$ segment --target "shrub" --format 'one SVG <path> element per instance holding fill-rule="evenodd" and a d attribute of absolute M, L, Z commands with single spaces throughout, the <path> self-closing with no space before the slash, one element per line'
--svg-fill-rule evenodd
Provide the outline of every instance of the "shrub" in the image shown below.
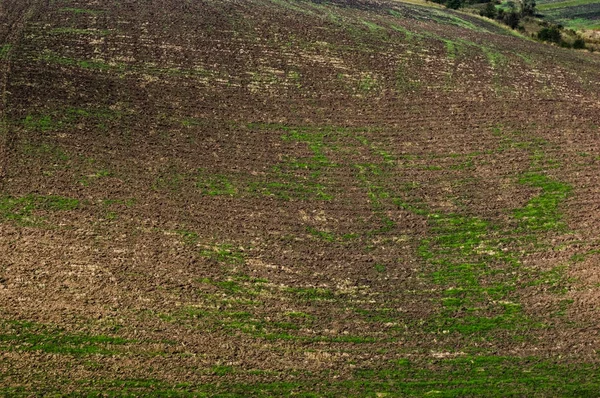
<path fill-rule="evenodd" d="M 579 37 L 573 42 L 573 48 L 576 49 L 582 49 L 586 48 L 586 44 L 583 38 Z"/>
<path fill-rule="evenodd" d="M 514 12 L 506 13 L 504 15 L 504 23 L 513 29 L 517 28 L 517 25 L 518 27 L 520 21 L 520 17 L 518 13 L 513 11 Z"/>
<path fill-rule="evenodd" d="M 496 7 L 495 7 L 494 3 L 490 2 L 480 11 L 480 15 L 492 19 L 496 17 L 497 13 Z"/>
<path fill-rule="evenodd" d="M 551 27 L 545 27 L 541 29 L 538 33 L 538 38 L 543 41 L 548 41 L 556 43 L 560 43 L 561 41 L 561 34 L 559 29 L 556 25 Z"/>
<path fill-rule="evenodd" d="M 536 1 L 534 0 L 522 0 L 521 5 L 521 15 L 524 16 L 534 16 L 536 12 Z"/>
<path fill-rule="evenodd" d="M 447 0 L 445 6 L 452 9 L 457 9 L 461 7 L 462 5 L 462 0 Z"/>

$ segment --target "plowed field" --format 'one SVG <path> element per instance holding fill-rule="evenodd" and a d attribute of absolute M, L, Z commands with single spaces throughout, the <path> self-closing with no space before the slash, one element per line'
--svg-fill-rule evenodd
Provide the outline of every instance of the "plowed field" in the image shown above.
<path fill-rule="evenodd" d="M 600 389 L 600 220 L 600 55 L 557 48 L 530 41 L 486 20 L 442 9 L 393 1 L 223 0 L 6 0 L 0 1 L 0 90 L 0 396 L 74 395 L 138 396 L 597 396 Z"/>

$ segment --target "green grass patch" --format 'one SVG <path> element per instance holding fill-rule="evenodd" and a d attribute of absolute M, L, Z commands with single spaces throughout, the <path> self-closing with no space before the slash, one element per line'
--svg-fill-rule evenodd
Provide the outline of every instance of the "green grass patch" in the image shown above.
<path fill-rule="evenodd" d="M 504 65 L 507 63 L 507 59 L 502 53 L 497 50 L 490 47 L 480 46 L 486 57 L 491 67 L 495 69 Z"/>
<path fill-rule="evenodd" d="M 73 128 L 80 123 L 89 123 L 102 130 L 106 130 L 106 123 L 118 121 L 125 117 L 125 112 L 104 108 L 69 108 L 57 109 L 51 112 L 39 114 L 31 114 L 16 122 L 21 125 L 27 130 L 44 132 L 64 130 L 69 128 Z"/>
<path fill-rule="evenodd" d="M 328 141 L 334 141 L 338 135 L 345 134 L 346 129 L 340 128 L 294 127 L 277 124 L 248 123 L 246 127 L 250 129 L 269 130 L 282 132 L 281 138 L 283 142 L 297 142 L 306 144 L 312 156 L 298 158 L 294 157 L 288 157 L 281 162 L 273 166 L 266 175 L 260 177 L 248 176 L 238 176 L 234 178 L 228 175 L 206 172 L 200 169 L 197 181 L 197 186 L 204 194 L 215 196 L 222 195 L 233 196 L 250 195 L 271 196 L 283 200 L 323 200 L 328 201 L 333 199 L 332 193 L 327 189 L 331 182 L 327 176 L 329 170 L 339 166 L 329 160 L 328 153 L 332 145 Z"/>
<path fill-rule="evenodd" d="M 385 201 L 391 198 L 390 194 L 383 184 L 377 183 L 383 175 L 386 166 L 374 164 L 355 164 L 354 166 L 358 171 L 358 179 L 363 187 L 367 191 L 367 195 L 369 199 L 372 211 L 376 215 L 380 222 L 380 227 L 371 230 L 368 235 L 377 235 L 391 231 L 395 225 L 394 221 L 387 215 L 385 207 Z"/>
<path fill-rule="evenodd" d="M 590 4 L 596 4 L 599 2 L 596 0 L 570 0 L 566 1 L 541 2 L 537 6 L 537 11 L 544 11 L 562 8 L 566 8 L 573 7 Z"/>
<path fill-rule="evenodd" d="M 109 355 L 119 353 L 111 347 L 117 345 L 123 345 L 133 342 L 122 338 L 100 335 L 92 335 L 68 333 L 60 329 L 34 323 L 17 321 L 4 321 L 0 323 L 0 349 L 5 350 L 28 351 L 41 351 L 50 353 L 74 355 L 78 356 L 83 355 L 98 354 Z"/>
<path fill-rule="evenodd" d="M 235 372 L 235 370 L 233 366 L 220 365 L 216 365 L 212 367 L 211 366 L 210 371 L 211 373 L 218 376 L 225 376 L 227 375 Z"/>
<path fill-rule="evenodd" d="M 456 59 L 459 52 L 459 47 L 457 43 L 451 40 L 443 40 L 445 45 L 447 58 L 451 60 L 455 60 Z"/>
<path fill-rule="evenodd" d="M 385 393 L 400 396 L 483 397 L 529 396 L 557 395 L 562 396 L 593 396 L 600 383 L 600 374 L 596 366 L 583 364 L 561 365 L 535 358 L 501 357 L 480 357 L 466 356 L 461 358 L 426 362 L 420 361 L 406 361 L 399 365 L 378 370 L 366 369 L 357 369 L 354 380 L 348 382 L 347 387 L 364 386 L 360 393 L 366 396 L 374 396 L 378 393 Z"/>
<path fill-rule="evenodd" d="M 589 256 L 593 255 L 600 254 L 600 249 L 593 249 L 595 250 L 590 250 L 584 253 L 581 253 L 573 255 L 570 260 L 574 262 L 580 262 L 585 261 L 585 259 Z"/>
<path fill-rule="evenodd" d="M 379 88 L 379 84 L 375 77 L 371 76 L 373 75 L 366 73 L 368 74 L 362 74 L 358 82 L 358 90 L 363 93 L 370 93 L 375 91 Z"/>
<path fill-rule="evenodd" d="M 306 144 L 313 156 L 302 158 L 289 158 L 274 167 L 264 181 L 255 181 L 249 184 L 249 191 L 265 196 L 273 196 L 285 200 L 291 200 L 295 199 L 306 200 L 314 199 L 327 201 L 333 199 L 332 193 L 328 192 L 326 175 L 328 170 L 338 166 L 329 160 L 327 152 L 329 148 L 328 140 L 334 140 L 337 135 L 345 131 L 344 129 L 330 128 L 293 127 L 275 124 L 251 124 L 247 127 L 253 128 L 284 131 L 281 137 L 284 142 L 297 142 Z"/>
<path fill-rule="evenodd" d="M 0 220 L 7 221 L 13 221 L 23 225 L 36 225 L 44 220 L 36 215 L 37 213 L 44 212 L 65 211 L 76 210 L 79 206 L 79 201 L 75 199 L 52 195 L 45 196 L 32 194 L 20 197 L 12 197 L 8 196 L 0 197 Z"/>
<path fill-rule="evenodd" d="M 566 27 L 575 30 L 600 30 L 600 23 L 597 19 L 575 18 L 566 18 L 564 19 L 560 19 L 560 22 Z"/>
<path fill-rule="evenodd" d="M 319 230 L 315 228 L 309 226 L 308 228 L 307 226 L 307 232 L 311 235 L 321 240 L 329 242 L 332 242 L 336 240 L 336 236 L 332 232 L 324 231 Z"/>
<path fill-rule="evenodd" d="M 160 316 L 164 320 L 170 322 L 177 322 L 194 326 L 198 324 L 205 330 L 225 330 L 231 333 L 239 332 L 267 340 L 294 340 L 303 338 L 292 333 L 300 329 L 301 325 L 312 322 L 312 318 L 296 316 L 294 317 L 284 316 L 285 319 L 273 319 L 273 317 L 266 318 L 259 314 L 255 314 L 247 310 L 234 310 L 232 302 L 228 302 L 228 311 L 209 308 L 186 307 L 174 313 Z M 224 294 L 234 296 L 242 296 L 254 293 L 248 289 L 247 285 L 233 281 L 207 281 L 219 288 Z M 239 304 L 247 308 L 248 304 Z M 253 301 L 254 305 L 258 303 Z"/>
<path fill-rule="evenodd" d="M 154 181 L 152 185 L 152 189 L 156 191 L 169 191 L 174 192 L 178 191 L 182 188 L 183 184 L 187 182 L 188 176 L 180 172 L 175 165 L 169 165 L 163 170 L 159 174 Z"/>
<path fill-rule="evenodd" d="M 74 386 L 67 380 L 65 385 L 76 392 L 73 396 L 85 395 L 179 397 L 197 396 L 204 397 L 250 397 L 296 396 L 308 398 L 341 396 L 348 397 L 414 397 L 431 396 L 448 398 L 469 397 L 489 397 L 494 398 L 532 396 L 595 397 L 600 389 L 600 373 L 596 364 L 576 363 L 560 363 L 550 360 L 532 357 L 485 356 L 464 356 L 452 359 L 398 359 L 380 367 L 361 367 L 354 370 L 350 378 L 333 378 L 327 371 L 317 374 L 300 372 L 295 381 L 277 381 L 252 383 L 220 380 L 216 383 L 188 384 L 172 384 L 154 379 L 92 380 L 79 380 Z M 28 386 L 21 388 L 10 388 L 36 396 L 35 391 Z M 228 367 L 221 368 L 217 365 L 213 369 L 229 374 L 235 370 Z M 44 394 L 61 392 L 45 389 Z"/>
<path fill-rule="evenodd" d="M 429 235 L 421 240 L 416 252 L 426 265 L 425 272 L 434 283 L 445 288 L 440 311 L 435 317 L 427 321 L 426 327 L 436 331 L 455 332 L 467 335 L 488 334 L 496 329 L 515 330 L 541 326 L 524 315 L 520 303 L 514 302 L 516 288 L 521 278 L 542 279 L 549 276 L 539 272 L 531 274 L 522 269 L 520 259 L 523 253 L 532 246 L 541 246 L 537 235 L 539 231 L 559 230 L 563 227 L 559 205 L 568 197 L 570 189 L 568 185 L 551 179 L 536 172 L 530 172 L 518 178 L 520 184 L 538 187 L 542 190 L 522 208 L 512 211 L 513 218 L 520 225 L 518 238 L 514 236 L 514 226 L 510 223 L 494 223 L 475 216 L 434 211 L 417 199 L 406 200 L 387 184 L 386 179 L 388 174 L 383 166 L 361 165 L 358 179 L 369 187 L 368 195 L 374 206 L 373 213 L 383 212 L 383 203 L 390 200 L 398 207 L 426 218 L 429 226 Z M 552 162 L 544 156 L 536 159 L 535 152 L 547 145 L 544 140 L 528 139 L 517 133 L 505 138 L 499 130 L 503 150 L 508 148 L 532 153 L 532 168 L 546 166 Z M 390 229 L 394 227 L 390 222 Z"/>
<path fill-rule="evenodd" d="M 371 21 L 363 20 L 362 22 L 369 30 L 372 34 L 380 35 L 385 33 L 387 30 L 383 27 Z"/>
<path fill-rule="evenodd" d="M 107 71 L 118 68 L 123 69 L 117 65 L 111 65 L 104 61 L 98 60 L 92 60 L 78 59 L 61 56 L 57 54 L 50 51 L 46 51 L 40 55 L 39 60 L 51 63 L 67 66 L 73 66 L 78 67 L 83 69 L 87 69 L 101 71 Z"/>
<path fill-rule="evenodd" d="M 221 174 L 207 172 L 199 168 L 196 186 L 202 194 L 212 196 L 237 196 L 238 190 L 232 180 L 228 176 Z"/>
<path fill-rule="evenodd" d="M 177 230 L 176 232 L 180 235 L 184 243 L 187 245 L 195 246 L 199 241 L 199 236 L 196 232 L 185 230 Z"/>
<path fill-rule="evenodd" d="M 391 24 L 390 27 L 392 29 L 403 34 L 406 41 L 408 42 L 412 41 L 414 37 L 414 33 L 407 29 L 399 25 L 393 24 Z"/>
<path fill-rule="evenodd" d="M 375 263 L 374 268 L 378 273 L 382 273 L 386 272 L 387 268 L 385 265 L 381 264 L 376 264 Z"/>
<path fill-rule="evenodd" d="M 23 124 L 26 129 L 30 130 L 47 131 L 52 130 L 56 128 L 55 123 L 51 115 L 41 115 L 39 116 L 27 115 L 23 121 Z"/>
<path fill-rule="evenodd" d="M 554 288 L 560 286 L 565 279 L 565 275 L 567 267 L 565 266 L 557 266 L 547 271 L 542 271 L 537 274 L 535 279 L 528 283 L 528 285 L 533 286 L 540 286 L 545 285 Z"/>
<path fill-rule="evenodd" d="M 522 209 L 516 209 L 513 213 L 515 218 L 520 221 L 520 225 L 522 229 L 537 231 L 542 230 L 561 230 L 567 227 L 562 220 L 562 214 L 560 211 L 560 206 L 570 194 L 572 189 L 568 184 L 562 183 L 551 179 L 545 175 L 537 173 L 527 173 L 519 179 L 519 183 L 541 189 L 541 194 L 530 200 Z"/>
<path fill-rule="evenodd" d="M 6 59 L 9 55 L 12 49 L 12 45 L 10 44 L 5 44 L 0 46 L 0 59 Z"/>
<path fill-rule="evenodd" d="M 201 256 L 209 258 L 215 261 L 231 264 L 241 264 L 245 262 L 245 257 L 242 251 L 241 251 L 233 245 L 229 244 L 220 244 L 209 248 L 201 249 L 199 253 Z"/>
<path fill-rule="evenodd" d="M 22 151 L 27 155 L 38 158 L 42 157 L 49 158 L 56 162 L 67 162 L 69 159 L 69 157 L 65 151 L 61 148 L 55 145 L 45 143 L 37 144 L 32 142 L 26 141 L 22 147 Z"/>

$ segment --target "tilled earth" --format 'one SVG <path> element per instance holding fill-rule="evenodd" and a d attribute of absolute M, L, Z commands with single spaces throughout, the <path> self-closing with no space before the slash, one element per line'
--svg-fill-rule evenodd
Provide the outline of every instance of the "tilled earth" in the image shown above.
<path fill-rule="evenodd" d="M 596 396 L 600 390 L 598 310 L 600 306 L 600 200 L 600 55 L 538 44 L 481 18 L 433 7 L 390 1 L 226 0 L 94 1 L 0 0 L 0 76 L 2 89 L 0 144 L 0 395 L 310 396 Z"/>

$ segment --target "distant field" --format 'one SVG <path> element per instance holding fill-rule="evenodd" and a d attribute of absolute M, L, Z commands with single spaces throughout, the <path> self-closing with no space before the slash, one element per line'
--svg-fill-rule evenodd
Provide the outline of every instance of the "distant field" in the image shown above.
<path fill-rule="evenodd" d="M 596 0 L 570 0 L 566 1 L 554 0 L 543 0 L 538 2 L 537 10 L 550 20 L 558 22 L 567 27 L 575 30 L 588 29 L 600 29 L 600 1 Z"/>

